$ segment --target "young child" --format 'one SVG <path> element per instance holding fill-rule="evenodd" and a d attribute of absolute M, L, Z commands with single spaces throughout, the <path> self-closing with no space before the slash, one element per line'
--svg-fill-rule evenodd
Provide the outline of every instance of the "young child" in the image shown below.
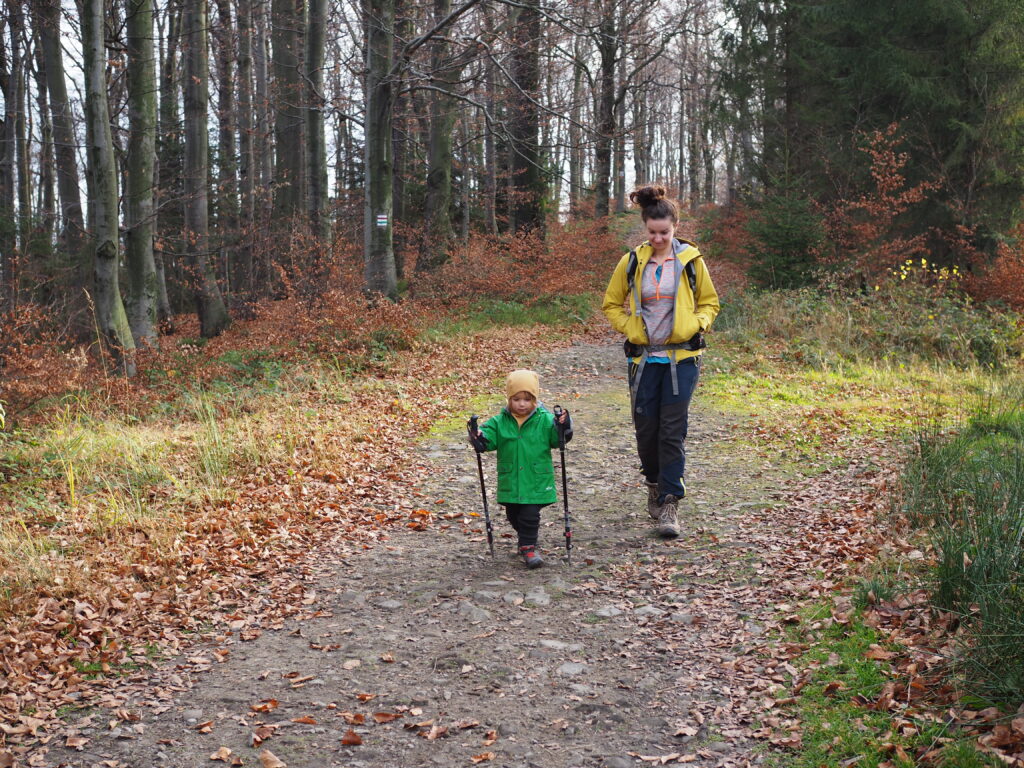
<path fill-rule="evenodd" d="M 496 416 L 486 421 L 475 435 L 470 435 L 470 442 L 479 453 L 496 449 L 498 478 L 497 502 L 505 507 L 507 518 L 518 535 L 518 550 L 529 570 L 540 567 L 544 562 L 536 550 L 541 508 L 557 501 L 551 450 L 559 446 L 559 433 L 563 432 L 566 443 L 572 438 L 572 425 L 567 411 L 563 411 L 557 421 L 551 411 L 539 402 L 539 377 L 534 371 L 520 369 L 509 374 L 506 381 L 507 406 Z"/>

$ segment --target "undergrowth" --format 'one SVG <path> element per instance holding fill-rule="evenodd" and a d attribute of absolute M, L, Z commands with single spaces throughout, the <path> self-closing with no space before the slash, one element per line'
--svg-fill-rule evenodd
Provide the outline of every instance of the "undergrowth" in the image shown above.
<path fill-rule="evenodd" d="M 936 552 L 933 586 L 936 605 L 960 615 L 964 628 L 955 667 L 969 688 L 1013 705 L 1024 698 L 1024 479 L 1024 388 L 1017 380 L 994 391 L 971 409 L 960 423 L 950 430 L 934 427 L 921 434 L 904 470 L 897 507 L 911 522 L 924 529 Z"/>

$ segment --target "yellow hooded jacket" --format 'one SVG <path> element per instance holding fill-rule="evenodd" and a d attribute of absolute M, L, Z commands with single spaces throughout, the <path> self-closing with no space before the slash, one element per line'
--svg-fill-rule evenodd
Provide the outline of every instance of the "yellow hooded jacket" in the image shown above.
<path fill-rule="evenodd" d="M 696 246 L 688 241 L 676 239 L 673 248 L 681 276 L 687 263 L 694 262 L 696 278 L 697 296 L 693 296 L 688 279 L 679 279 L 676 295 L 672 332 L 666 344 L 681 344 L 688 341 L 698 332 L 706 331 L 712 324 L 720 309 L 719 299 L 706 266 Z M 627 273 L 628 252 L 619 261 L 608 285 L 601 308 L 615 330 L 625 335 L 628 341 L 641 345 L 649 344 L 647 332 L 639 307 L 639 290 L 630 291 Z M 638 290 L 645 265 L 653 254 L 653 247 L 646 241 L 636 249 L 637 261 L 636 284 Z M 676 362 L 701 354 L 699 350 L 673 350 L 666 353 Z"/>

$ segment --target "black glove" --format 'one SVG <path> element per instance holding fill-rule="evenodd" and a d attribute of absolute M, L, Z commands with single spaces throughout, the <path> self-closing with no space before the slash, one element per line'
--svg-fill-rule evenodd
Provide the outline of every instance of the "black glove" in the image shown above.
<path fill-rule="evenodd" d="M 560 439 L 563 444 L 568 442 L 572 439 L 573 433 L 573 426 L 571 417 L 567 409 L 563 409 L 559 406 L 555 406 L 555 418 L 554 423 L 559 433 Z M 565 414 L 565 422 L 563 423 L 558 419 L 561 414 Z"/>
<path fill-rule="evenodd" d="M 643 353 L 643 347 L 628 340 L 628 339 L 624 341 L 623 346 L 624 353 L 627 358 L 631 358 L 639 356 Z"/>
<path fill-rule="evenodd" d="M 469 441 L 472 446 L 479 454 L 487 451 L 487 442 L 483 435 L 478 431 L 474 433 L 472 430 L 469 434 Z"/>
<path fill-rule="evenodd" d="M 469 441 L 472 447 L 479 453 L 487 452 L 487 444 L 485 439 L 479 430 L 477 424 L 478 420 L 478 416 L 473 416 L 468 420 L 467 427 Z"/>

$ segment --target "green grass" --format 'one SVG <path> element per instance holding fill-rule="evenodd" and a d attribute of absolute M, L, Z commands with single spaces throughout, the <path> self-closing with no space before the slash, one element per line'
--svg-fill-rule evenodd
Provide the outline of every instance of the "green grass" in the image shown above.
<path fill-rule="evenodd" d="M 802 747 L 772 758 L 774 765 L 790 768 L 844 768 L 849 765 L 876 766 L 886 761 L 896 766 L 915 766 L 918 753 L 941 749 L 940 765 L 961 768 L 985 768 L 999 764 L 977 750 L 970 740 L 959 739 L 940 724 L 910 716 L 912 729 L 896 729 L 892 713 L 870 709 L 857 703 L 859 696 L 871 703 L 878 699 L 887 683 L 896 680 L 888 673 L 886 662 L 873 660 L 865 656 L 873 644 L 894 650 L 875 629 L 865 624 L 857 613 L 847 625 L 833 623 L 818 634 L 810 650 L 792 662 L 798 669 L 809 671 L 808 679 L 792 707 L 802 727 Z M 827 605 L 808 608 L 804 616 L 815 618 L 829 613 Z"/>
<path fill-rule="evenodd" d="M 587 322 L 599 305 L 599 297 L 595 294 L 551 295 L 533 298 L 525 297 L 521 300 L 497 299 L 478 299 L 456 317 L 448 317 L 422 331 L 424 338 L 434 341 L 444 338 L 470 334 L 495 327 L 515 327 L 535 325 L 558 327 Z"/>
<path fill-rule="evenodd" d="M 922 434 L 905 468 L 895 508 L 926 531 L 936 552 L 933 582 L 936 604 L 960 615 L 965 626 L 954 666 L 967 688 L 1011 704 L 1024 699 L 1024 439 L 1024 385 L 1017 383 L 996 390 L 953 430 L 934 427 Z"/>

